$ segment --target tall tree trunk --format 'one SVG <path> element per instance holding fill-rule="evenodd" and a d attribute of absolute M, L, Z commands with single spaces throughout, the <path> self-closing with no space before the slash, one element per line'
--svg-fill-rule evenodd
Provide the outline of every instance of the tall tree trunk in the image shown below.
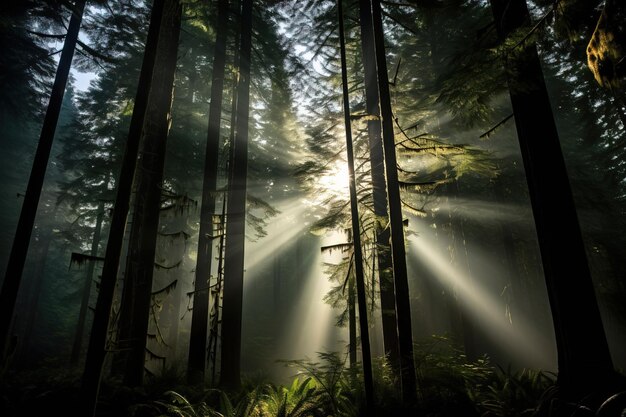
<path fill-rule="evenodd" d="M 526 173 L 556 335 L 559 373 L 557 381 L 565 394 L 577 397 L 601 389 L 601 384 L 610 384 L 613 374 L 613 366 L 596 300 L 569 182 L 559 142 L 558 136 L 535 45 L 530 41 L 521 46 L 523 50 L 507 57 L 507 76 L 518 136 Z M 502 40 L 519 28 L 530 27 L 530 20 L 525 0 L 490 0 L 499 36 Z"/>
<path fill-rule="evenodd" d="M 84 329 L 88 308 L 89 300 L 91 292 L 91 285 L 93 278 L 96 263 L 95 260 L 90 260 L 87 269 L 78 320 L 70 361 L 73 366 L 77 365 L 79 360 L 83 339 Z M 90 254 L 93 258 L 97 256 L 101 237 L 101 231 L 104 215 L 104 201 L 100 200 L 98 208 L 98 212 L 91 247 Z"/>
<path fill-rule="evenodd" d="M 97 400 L 102 370 L 106 352 L 106 346 L 111 309 L 114 295 L 123 243 L 132 187 L 133 179 L 152 77 L 163 10 L 164 0 L 154 0 L 151 15 L 144 54 L 130 126 L 117 187 L 116 197 L 111 222 L 104 263 L 89 342 L 82 382 L 81 406 L 78 410 L 80 416 L 90 416 L 94 414 Z"/>
<path fill-rule="evenodd" d="M 347 75 L 342 0 L 337 0 L 337 7 L 339 27 L 340 52 L 341 58 L 342 88 L 347 159 L 349 175 L 349 184 L 351 219 L 354 255 L 355 275 L 358 304 L 363 370 L 365 390 L 366 413 L 373 416 L 374 399 L 372 370 L 368 321 L 368 311 L 366 301 L 366 293 L 363 263 L 363 256 L 361 242 L 361 234 L 359 220 L 358 201 L 356 187 L 354 163 L 354 157 L 350 116 L 350 110 Z"/>
<path fill-rule="evenodd" d="M 123 381 L 129 386 L 137 386 L 143 383 L 145 360 L 146 338 L 150 312 L 155 255 L 159 221 L 163 172 L 165 160 L 166 142 L 170 125 L 174 80 L 181 23 L 182 7 L 180 0 L 166 0 L 164 8 L 152 82 L 145 118 L 142 144 L 136 177 L 137 187 L 125 278 L 125 285 L 131 285 L 131 308 L 129 349 Z"/>
<path fill-rule="evenodd" d="M 218 0 L 217 26 L 213 66 L 207 142 L 205 158 L 202 200 L 195 281 L 187 376 L 190 384 L 203 383 L 206 365 L 206 357 L 209 287 L 211 268 L 213 240 L 213 217 L 215 209 L 215 193 L 217 186 L 218 162 L 220 139 L 220 127 L 224 81 L 227 28 L 228 20 L 228 0 Z"/>
<path fill-rule="evenodd" d="M 217 372 L 218 342 L 220 338 L 222 301 L 224 276 L 226 225 L 227 196 L 224 192 L 223 197 L 220 220 L 220 238 L 218 248 L 219 252 L 217 270 L 217 279 L 215 284 L 214 301 L 210 315 L 211 320 L 209 338 L 209 345 L 208 352 L 211 371 L 211 384 L 217 384 L 216 374 Z M 238 77 L 233 72 L 231 83 L 231 95 L 230 124 L 228 154 L 226 161 L 225 173 L 227 186 L 228 189 L 232 181 L 232 172 L 234 147 L 233 145 L 236 131 L 237 109 L 237 95 Z M 233 38 L 233 68 L 238 68 L 239 62 L 239 35 L 235 32 Z M 236 13 L 234 13 L 234 22 L 238 22 L 241 10 L 241 4 L 239 0 L 234 0 L 232 5 Z"/>
<path fill-rule="evenodd" d="M 375 45 L 382 128 L 385 173 L 387 180 L 387 195 L 389 208 L 391 243 L 396 302 L 396 311 L 398 331 L 401 374 L 402 400 L 407 404 L 416 402 L 417 396 L 417 390 L 415 368 L 413 354 L 413 347 L 409 293 L 401 203 L 398 179 L 393 122 L 386 59 L 380 0 L 372 0 L 372 21 Z"/>
<path fill-rule="evenodd" d="M 379 102 L 379 95 L 377 83 L 375 48 L 370 0 L 359 0 L 362 55 L 365 81 L 366 107 L 368 115 L 375 116 L 374 120 L 367 120 L 370 155 L 371 174 L 373 193 L 374 212 L 377 218 L 376 225 L 376 252 L 378 260 L 378 265 L 384 350 L 393 369 L 398 370 L 400 366 L 395 298 L 395 293 L 392 270 L 392 256 L 390 242 L 390 231 L 386 224 L 389 218 L 387 207 L 386 180 L 385 178 Z"/>
<path fill-rule="evenodd" d="M 241 19 L 239 63 L 239 79 L 237 93 L 237 128 L 234 141 L 233 165 L 232 169 L 233 175 L 228 194 L 228 208 L 227 212 L 225 268 L 222 332 L 221 368 L 220 383 L 224 388 L 238 388 L 241 384 L 240 375 L 241 334 L 244 263 L 245 223 L 247 176 L 250 68 L 252 31 L 252 0 L 243 0 L 242 5 Z"/>
<path fill-rule="evenodd" d="M 45 116 L 39 140 L 16 231 L 0 295 L 0 362 L 5 358 L 7 345 L 16 301 L 33 227 L 51 149 L 70 69 L 84 10 L 85 0 L 77 0 L 74 4 L 70 21 Z"/>

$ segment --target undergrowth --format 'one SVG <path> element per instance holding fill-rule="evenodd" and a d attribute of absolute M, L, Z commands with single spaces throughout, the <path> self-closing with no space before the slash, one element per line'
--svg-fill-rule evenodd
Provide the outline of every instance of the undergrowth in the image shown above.
<path fill-rule="evenodd" d="M 103 417 L 335 417 L 357 417 L 366 415 L 365 403 L 362 391 L 363 379 L 360 369 L 347 367 L 345 356 L 335 353 L 319 353 L 317 358 L 282 362 L 295 370 L 291 384 L 281 385 L 256 380 L 245 383 L 240 391 L 228 393 L 214 388 L 199 388 L 185 384 L 183 373 L 173 369 L 151 379 L 141 388 L 127 388 L 117 379 L 104 379 L 97 414 Z M 378 358 L 373 361 L 375 388 L 375 409 L 369 416 L 397 417 L 417 415 L 431 417 L 523 417 L 532 415 L 542 395 L 553 383 L 553 376 L 540 371 L 507 369 L 492 365 L 486 356 L 472 362 L 446 338 L 437 337 L 427 344 L 416 345 L 415 358 L 418 386 L 418 404 L 402 405 L 394 373 L 385 358 Z M 79 379 L 77 374 L 50 369 L 41 369 L 34 373 L 21 375 L 12 386 L 2 386 L 3 416 L 37 416 L 52 415 L 49 411 L 72 405 L 78 391 Z"/>

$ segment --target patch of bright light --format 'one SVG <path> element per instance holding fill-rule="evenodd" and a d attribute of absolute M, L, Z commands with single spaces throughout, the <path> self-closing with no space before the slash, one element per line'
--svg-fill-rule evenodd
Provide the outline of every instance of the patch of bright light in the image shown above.
<path fill-rule="evenodd" d="M 347 163 L 341 160 L 337 160 L 330 165 L 328 171 L 318 179 L 318 185 L 324 192 L 334 196 L 344 196 L 348 194 L 349 184 L 349 173 Z"/>
<path fill-rule="evenodd" d="M 521 317 L 516 318 L 515 324 L 512 324 L 503 312 L 502 306 L 475 280 L 455 268 L 444 255 L 434 249 L 437 244 L 429 244 L 423 233 L 418 236 L 411 236 L 409 247 L 413 256 L 419 257 L 424 266 L 431 270 L 433 274 L 441 283 L 454 289 L 462 308 L 474 318 L 476 323 L 498 344 L 525 361 L 530 365 L 548 368 L 552 362 L 546 347 L 550 343 Z"/>

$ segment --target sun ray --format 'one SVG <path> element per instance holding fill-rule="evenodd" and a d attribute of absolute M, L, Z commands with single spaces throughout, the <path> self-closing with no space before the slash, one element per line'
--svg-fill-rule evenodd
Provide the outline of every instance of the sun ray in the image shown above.
<path fill-rule="evenodd" d="M 409 253 L 413 256 L 419 257 L 421 262 L 441 284 L 453 288 L 462 307 L 494 342 L 513 354 L 528 366 L 536 366 L 546 369 L 553 369 L 555 361 L 554 354 L 555 350 L 553 341 L 549 340 L 528 323 L 525 317 L 518 316 L 513 324 L 506 318 L 501 304 L 475 279 L 470 279 L 466 272 L 454 267 L 444 255 L 435 249 L 436 243 L 429 244 L 428 232 L 420 232 L 420 236 L 410 236 L 409 241 Z"/>

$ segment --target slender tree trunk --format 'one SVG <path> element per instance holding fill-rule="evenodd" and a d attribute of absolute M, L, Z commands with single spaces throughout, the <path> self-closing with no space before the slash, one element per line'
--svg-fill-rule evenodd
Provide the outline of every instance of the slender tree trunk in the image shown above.
<path fill-rule="evenodd" d="M 217 279 L 215 284 L 214 303 L 212 307 L 211 320 L 211 327 L 209 337 L 209 358 L 211 369 L 211 384 L 217 384 L 216 374 L 217 370 L 218 344 L 220 338 L 222 301 L 224 276 L 225 244 L 226 232 L 227 195 L 224 192 L 223 197 L 220 221 L 220 228 L 219 253 L 217 271 Z M 232 76 L 231 95 L 230 124 L 228 154 L 226 160 L 225 174 L 226 178 L 226 188 L 229 189 L 232 182 L 232 172 L 234 149 L 233 145 L 236 131 L 237 109 L 237 95 L 238 77 L 233 72 Z M 235 32 L 233 38 L 233 67 L 238 69 L 239 63 L 239 36 Z M 241 10 L 241 5 L 239 0 L 234 0 L 232 5 L 235 11 L 233 20 L 237 23 Z"/>
<path fill-rule="evenodd" d="M 129 386 L 137 386 L 143 383 L 145 360 L 146 338 L 149 321 L 155 256 L 160 210 L 162 179 L 165 160 L 166 142 L 170 124 L 171 110 L 182 10 L 181 0 L 166 0 L 164 8 L 152 82 L 145 118 L 143 134 L 143 144 L 137 168 L 137 186 L 126 272 L 126 285 L 132 285 L 132 306 L 129 348 L 123 382 Z"/>
<path fill-rule="evenodd" d="M 220 139 L 220 127 L 224 81 L 227 28 L 228 22 L 228 0 L 218 0 L 217 29 L 213 66 L 207 142 L 205 158 L 202 201 L 196 270 L 193 300 L 193 305 L 187 375 L 189 384 L 198 384 L 203 382 L 205 373 L 209 292 L 208 288 L 210 279 L 213 241 L 213 217 L 215 209 L 215 193 L 217 185 L 218 162 Z"/>
<path fill-rule="evenodd" d="M 70 361 L 73 366 L 77 365 L 79 360 L 83 339 L 84 329 L 89 303 L 91 291 L 91 285 L 93 278 L 96 263 L 95 260 L 90 260 L 87 269 L 78 320 Z M 91 246 L 90 255 L 93 257 L 97 256 L 101 237 L 101 231 L 104 215 L 104 201 L 100 200 L 98 208 L 98 212 Z"/>
<path fill-rule="evenodd" d="M 378 84 L 382 122 L 382 129 L 385 171 L 387 180 L 387 194 L 389 207 L 391 242 L 396 302 L 396 313 L 398 330 L 402 393 L 403 401 L 408 404 L 416 402 L 417 396 L 417 390 L 415 368 L 413 354 L 413 346 L 406 258 L 400 194 L 398 180 L 393 121 L 388 80 L 380 0 L 372 0 L 372 21 L 376 54 Z"/>
<path fill-rule="evenodd" d="M 227 213 L 225 269 L 222 332 L 221 366 L 220 385 L 226 388 L 237 388 L 241 385 L 240 376 L 241 332 L 244 265 L 245 224 L 246 202 L 249 110 L 250 69 L 252 30 L 252 0 L 243 0 L 241 18 L 241 34 L 239 58 L 239 79 L 237 93 L 237 127 L 234 143 L 233 164 L 232 168 L 233 176 L 231 185 L 228 191 L 228 208 Z"/>
<path fill-rule="evenodd" d="M 350 109 L 348 89 L 344 30 L 342 0 L 337 0 L 342 77 L 343 107 L 348 169 L 349 173 L 349 183 L 351 218 L 353 241 L 356 288 L 357 293 L 363 368 L 365 391 L 366 413 L 373 416 L 374 397 L 369 333 L 368 320 L 368 311 L 366 301 L 366 293 L 363 263 L 363 256 L 361 242 L 361 233 L 360 228 L 354 164 L 354 157 L 350 116 Z"/>
<path fill-rule="evenodd" d="M 357 359 L 357 349 L 356 345 L 357 341 L 356 326 L 356 310 L 354 281 L 350 279 L 348 287 L 348 310 L 349 320 L 348 324 L 349 330 L 349 365 L 351 370 L 356 369 Z"/>
<path fill-rule="evenodd" d="M 51 93 L 42 128 L 41 133 L 23 203 L 0 295 L 0 361 L 5 358 L 7 345 L 16 301 L 33 227 L 54 136 L 61 108 L 68 77 L 82 19 L 85 4 L 85 0 L 77 0 L 74 4 L 70 21 Z"/>
<path fill-rule="evenodd" d="M 392 256 L 390 242 L 390 229 L 386 227 L 389 217 L 387 206 L 386 182 L 384 170 L 384 161 L 381 128 L 379 101 L 379 95 L 377 83 L 375 48 L 370 0 L 359 0 L 362 54 L 365 83 L 366 105 L 367 113 L 376 119 L 367 121 L 370 153 L 371 176 L 372 180 L 374 212 L 377 218 L 376 225 L 376 251 L 378 263 L 384 350 L 392 367 L 397 371 L 400 364 L 399 355 L 395 293 L 392 269 Z"/>
<path fill-rule="evenodd" d="M 90 337 L 82 383 L 81 405 L 78 414 L 82 416 L 92 416 L 95 411 L 101 376 L 106 350 L 106 345 L 111 310 L 122 249 L 129 206 L 133 179 L 152 77 L 161 22 L 164 0 L 154 0 L 153 4 L 143 60 L 136 94 L 134 107 L 117 187 L 116 198 L 110 228 L 102 274 Z"/>
<path fill-rule="evenodd" d="M 612 383 L 613 366 L 596 300 L 567 174 L 535 44 L 527 42 L 520 53 L 515 52 L 507 57 L 507 72 L 510 94 L 515 117 L 517 132 L 525 168 L 556 334 L 559 372 L 557 381 L 565 395 L 579 396 L 601 389 L 601 385 Z M 490 0 L 499 36 L 502 40 L 514 31 L 525 26 L 529 27 L 530 20 L 525 0 Z"/>

